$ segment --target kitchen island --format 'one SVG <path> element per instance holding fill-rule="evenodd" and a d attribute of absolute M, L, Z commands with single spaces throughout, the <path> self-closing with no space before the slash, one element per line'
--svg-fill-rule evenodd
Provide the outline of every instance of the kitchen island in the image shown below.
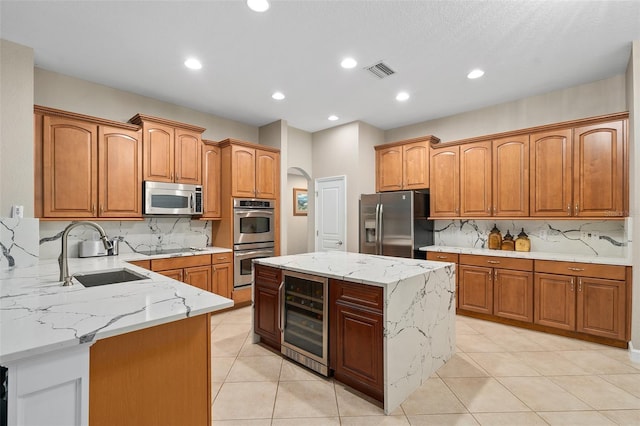
<path fill-rule="evenodd" d="M 334 372 L 337 379 L 383 402 L 385 414 L 390 414 L 414 391 L 451 357 L 455 349 L 455 269 L 453 264 L 448 263 L 341 252 L 321 252 L 259 259 L 254 261 L 256 269 L 267 267 L 275 271 L 289 271 L 327 278 L 330 294 L 329 321 L 329 370 Z M 255 300 L 260 298 L 260 278 L 254 276 L 254 299 L 256 311 L 254 317 L 254 329 L 257 342 L 266 325 L 259 322 L 280 318 L 280 307 L 276 304 L 267 305 Z M 370 391 L 374 385 L 362 381 L 376 375 L 376 371 L 366 375 L 359 367 L 353 367 L 359 357 L 366 357 L 369 366 L 368 349 L 380 347 L 382 354 L 373 354 L 370 360 L 380 359 L 380 394 Z M 368 330 L 373 330 L 370 340 L 349 341 L 352 329 L 366 323 L 368 313 L 374 313 L 378 297 L 370 297 L 366 294 L 381 294 L 379 303 L 381 324 L 379 336 L 373 320 Z M 370 306 L 359 311 L 353 301 L 356 294 L 368 300 Z M 354 321 L 343 322 L 340 305 L 351 311 Z M 340 297 L 350 291 L 352 300 L 343 302 Z M 369 344 L 371 340 L 381 339 L 381 345 Z M 265 312 L 265 307 L 270 307 L 275 312 Z M 275 293 L 272 301 L 281 298 Z M 341 373 L 344 363 L 346 374 Z M 349 370 L 356 373 L 349 377 Z"/>
<path fill-rule="evenodd" d="M 0 271 L 0 365 L 9 368 L 9 424 L 134 424 L 160 424 L 178 421 L 184 424 L 210 424 L 210 325 L 207 313 L 234 306 L 231 300 L 174 280 L 127 263 L 117 256 L 85 259 L 69 259 L 70 270 L 75 274 L 115 270 L 125 268 L 147 279 L 87 288 L 78 283 L 69 287 L 60 286 L 58 264 L 55 260 L 41 261 L 37 266 Z"/>

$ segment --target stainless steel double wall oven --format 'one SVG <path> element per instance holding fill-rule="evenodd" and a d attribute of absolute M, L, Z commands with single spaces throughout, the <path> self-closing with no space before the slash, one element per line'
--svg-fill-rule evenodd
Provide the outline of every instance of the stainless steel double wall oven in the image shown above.
<path fill-rule="evenodd" d="M 252 282 L 252 260 L 259 258 L 270 257 L 274 256 L 275 226 L 275 200 L 244 199 L 237 198 L 233 199 L 234 213 L 234 290 L 250 286 Z"/>

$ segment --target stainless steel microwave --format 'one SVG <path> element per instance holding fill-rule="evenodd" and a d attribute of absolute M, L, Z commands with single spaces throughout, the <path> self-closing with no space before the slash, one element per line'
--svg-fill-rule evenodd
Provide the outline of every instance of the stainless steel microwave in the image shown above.
<path fill-rule="evenodd" d="M 143 214 L 148 215 L 200 215 L 203 213 L 202 192 L 202 186 L 198 185 L 145 181 L 144 184 L 144 204 Z"/>

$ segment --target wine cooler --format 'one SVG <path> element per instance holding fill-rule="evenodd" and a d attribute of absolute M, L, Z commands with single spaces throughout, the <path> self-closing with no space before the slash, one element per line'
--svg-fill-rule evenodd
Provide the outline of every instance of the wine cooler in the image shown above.
<path fill-rule="evenodd" d="M 322 277 L 287 271 L 283 271 L 283 281 L 280 288 L 279 298 L 280 296 L 281 351 L 284 355 L 305 366 L 323 375 L 328 376 L 328 280 Z"/>

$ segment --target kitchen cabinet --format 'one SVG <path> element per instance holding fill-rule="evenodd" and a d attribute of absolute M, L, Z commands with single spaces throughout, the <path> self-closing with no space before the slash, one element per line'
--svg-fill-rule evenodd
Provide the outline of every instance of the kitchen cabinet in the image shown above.
<path fill-rule="evenodd" d="M 254 264 L 254 332 L 260 336 L 261 341 L 279 351 L 281 346 L 280 313 L 280 287 L 282 283 L 282 270 Z"/>
<path fill-rule="evenodd" d="M 442 217 L 458 217 L 460 214 L 460 187 L 459 183 L 460 175 L 460 145 L 441 148 L 432 149 L 430 155 L 430 216 L 435 218 Z"/>
<path fill-rule="evenodd" d="M 384 396 L 383 345 L 383 288 L 379 287 L 330 279 L 330 368 L 334 370 L 335 379 L 382 402 Z"/>
<path fill-rule="evenodd" d="M 137 114 L 129 120 L 129 122 L 142 126 L 143 152 L 144 159 L 143 164 L 143 172 L 144 180 L 163 182 L 172 182 L 188 184 L 202 184 L 201 168 L 202 146 L 201 135 L 205 129 L 187 124 L 141 114 Z"/>
<path fill-rule="evenodd" d="M 98 218 L 109 218 L 134 219 L 142 217 L 142 153 L 141 134 L 137 126 L 36 106 L 36 122 L 35 159 L 36 164 L 35 191 L 35 205 L 36 215 L 43 218 L 77 219 Z"/>
<path fill-rule="evenodd" d="M 250 146 L 244 144 L 232 143 L 230 147 L 231 164 L 230 168 L 231 176 L 231 197 L 249 198 L 275 199 L 279 192 L 279 181 L 280 177 L 279 168 L 280 157 L 278 152 Z"/>
<path fill-rule="evenodd" d="M 151 270 L 179 281 L 189 284 L 207 291 L 212 291 L 212 280 L 211 255 L 201 255 L 156 259 L 151 259 Z"/>
<path fill-rule="evenodd" d="M 460 216 L 480 217 L 499 216 L 527 216 L 529 211 L 529 158 L 528 135 L 479 142 L 460 145 Z"/>
<path fill-rule="evenodd" d="M 618 217 L 628 215 L 628 176 L 626 152 L 626 119 L 578 127 L 531 134 L 531 216 L 568 217 Z"/>
<path fill-rule="evenodd" d="M 427 136 L 409 140 L 390 143 L 374 147 L 376 151 L 376 192 L 387 191 L 429 189 L 429 163 L 430 143 L 436 143 L 440 140 L 432 136 Z"/>
<path fill-rule="evenodd" d="M 603 265 L 568 262 L 536 261 L 535 274 L 535 324 L 619 340 L 624 340 L 628 337 L 627 322 L 627 297 L 626 268 L 622 266 Z"/>
<path fill-rule="evenodd" d="M 217 145 L 210 141 L 203 141 L 202 154 L 202 173 L 203 195 L 203 210 L 202 219 L 221 219 L 221 198 L 220 190 L 221 180 L 221 156 L 220 149 Z"/>
<path fill-rule="evenodd" d="M 212 255 L 213 271 L 212 288 L 212 292 L 227 298 L 233 298 L 233 255 L 230 251 L 229 253 L 217 253 Z"/>
<path fill-rule="evenodd" d="M 520 259 L 491 256 L 467 255 L 460 255 L 460 300 L 459 309 L 531 323 L 533 319 L 533 261 L 529 259 Z"/>
<path fill-rule="evenodd" d="M 456 308 L 460 307 L 459 306 L 459 278 L 460 274 L 458 262 L 459 262 L 459 255 L 456 253 L 438 252 L 428 251 L 426 255 L 426 260 L 447 262 L 455 264 L 456 282 Z"/>

